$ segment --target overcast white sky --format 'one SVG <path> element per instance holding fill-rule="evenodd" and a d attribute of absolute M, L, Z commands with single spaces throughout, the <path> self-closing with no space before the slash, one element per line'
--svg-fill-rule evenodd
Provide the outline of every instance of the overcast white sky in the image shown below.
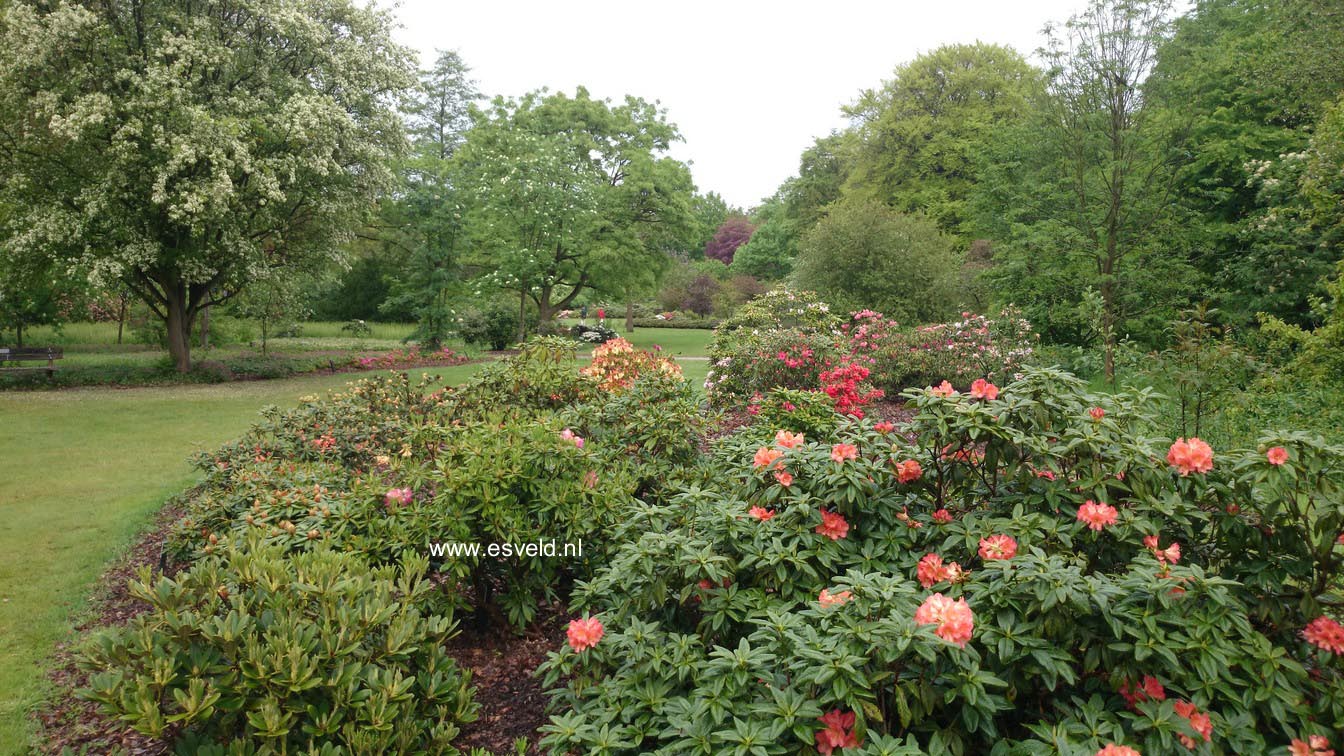
<path fill-rule="evenodd" d="M 946 43 L 984 41 L 1011 45 L 1028 55 L 1041 43 L 1040 29 L 1049 21 L 1061 21 L 1084 7 L 1086 0 L 999 0 L 775 2 L 752 0 L 641 2 L 637 0 L 476 0 L 403 0 L 397 4 L 401 42 L 421 51 L 422 63 L 432 62 L 434 49 L 458 49 L 485 94 L 515 96 L 544 86 L 570 92 L 582 84 L 596 96 L 621 99 L 626 93 L 661 102 L 685 137 L 672 154 L 690 163 L 699 190 L 719 192 L 730 204 L 752 207 L 797 171 L 799 155 L 815 138 L 845 125 L 839 107 L 889 77 L 896 64 Z M 382 7 L 393 7 L 393 0 L 376 0 Z"/>

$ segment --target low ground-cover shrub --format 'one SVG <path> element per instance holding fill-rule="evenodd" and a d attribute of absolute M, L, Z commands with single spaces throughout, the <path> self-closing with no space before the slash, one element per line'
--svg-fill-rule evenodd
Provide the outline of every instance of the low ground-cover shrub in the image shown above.
<path fill-rule="evenodd" d="M 86 696 L 142 733 L 175 738 L 179 751 L 192 753 L 315 752 L 450 752 L 460 724 L 476 719 L 469 673 L 459 669 L 443 645 L 456 631 L 450 614 L 432 613 L 434 588 L 425 579 L 425 559 L 370 569 L 358 556 L 324 549 L 294 556 L 255 541 L 207 558 L 177 576 L 152 579 L 146 571 L 131 587 L 132 594 L 152 607 L 124 627 L 100 633 L 83 646 L 81 665 L 95 673 Z"/>
<path fill-rule="evenodd" d="M 753 429 L 717 443 L 707 479 L 627 516 L 611 564 L 573 596 L 571 641 L 542 666 L 556 708 L 544 744 L 557 751 L 716 753 L 1095 753 L 1111 742 L 1150 753 L 1260 753 L 1344 731 L 1344 629 L 1336 625 L 1344 523 L 1344 450 L 1303 435 L 1267 435 L 1256 449 L 1214 451 L 1197 439 L 1152 439 L 1152 392 L 1093 396 L 1071 375 L 1027 368 L 1022 379 L 1000 387 L 981 380 L 966 394 L 946 385 L 905 394 L 916 418 L 902 429 L 845 419 L 834 434 L 818 438 L 782 425 L 771 438 Z"/>

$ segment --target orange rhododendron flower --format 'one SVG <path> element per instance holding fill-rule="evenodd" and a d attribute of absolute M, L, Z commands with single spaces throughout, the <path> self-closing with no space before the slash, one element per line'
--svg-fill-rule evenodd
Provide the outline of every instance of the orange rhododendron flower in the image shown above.
<path fill-rule="evenodd" d="M 1268 461 L 1272 464 L 1278 466 L 1282 465 L 1287 462 L 1289 456 L 1288 451 L 1283 447 L 1277 446 L 1268 450 L 1266 454 Z"/>
<path fill-rule="evenodd" d="M 835 541 L 846 537 L 850 526 L 841 514 L 824 509 L 820 510 L 822 518 L 822 524 L 816 527 L 815 532 L 826 536 Z"/>
<path fill-rule="evenodd" d="M 1335 751 L 1329 748 L 1330 744 L 1326 737 L 1319 735 L 1311 735 L 1306 742 L 1296 739 L 1292 740 L 1289 749 L 1290 756 L 1334 756 Z"/>
<path fill-rule="evenodd" d="M 970 395 L 973 399 L 977 399 L 994 400 L 998 398 L 999 392 L 999 388 L 995 385 L 982 378 L 974 381 L 971 386 Z"/>
<path fill-rule="evenodd" d="M 932 395 L 945 397 L 953 395 L 957 393 L 949 382 L 944 379 L 938 387 L 929 387 L 929 391 Z"/>
<path fill-rule="evenodd" d="M 761 447 L 755 454 L 753 458 L 753 466 L 756 468 L 767 468 L 773 465 L 779 459 L 783 456 L 783 452 L 767 447 Z"/>
<path fill-rule="evenodd" d="M 1101 531 L 1105 526 L 1115 524 L 1119 512 L 1115 508 L 1105 503 L 1100 503 L 1088 500 L 1079 509 L 1076 516 L 1077 520 L 1086 523 L 1088 527 L 1096 531 Z"/>
<path fill-rule="evenodd" d="M 941 638 L 962 647 L 971 639 L 973 631 L 973 614 L 964 598 L 953 600 L 940 593 L 935 593 L 926 599 L 916 611 L 914 620 L 919 624 L 938 624 L 935 633 Z"/>
<path fill-rule="evenodd" d="M 830 756 L 835 748 L 858 748 L 860 743 L 851 730 L 855 726 L 856 717 L 853 712 L 842 713 L 838 708 L 822 716 L 819 720 L 827 727 L 815 735 L 816 749 L 825 756 Z"/>
<path fill-rule="evenodd" d="M 1307 625 L 1303 632 L 1303 636 L 1307 641 L 1320 648 L 1335 654 L 1344 654 L 1344 628 L 1337 621 L 1325 616 L 1320 616 Z"/>
<path fill-rule="evenodd" d="M 895 430 L 896 425 L 890 422 L 882 421 L 874 424 L 874 428 L 877 432 L 885 434 L 890 433 Z"/>
<path fill-rule="evenodd" d="M 833 445 L 831 452 L 831 458 L 838 463 L 842 463 L 846 460 L 857 458 L 858 452 L 857 447 L 851 444 L 843 443 Z"/>
<path fill-rule="evenodd" d="M 1185 701 L 1176 701 L 1173 705 L 1176 713 L 1180 716 L 1187 718 L 1192 728 L 1202 736 L 1205 741 L 1211 740 L 1212 728 L 1212 722 L 1207 714 L 1199 712 L 1193 703 Z M 1189 749 L 1193 749 L 1196 744 L 1194 740 L 1188 736 L 1180 735 L 1179 739 Z"/>
<path fill-rule="evenodd" d="M 790 487 L 794 479 L 792 475 L 787 470 L 779 469 L 774 472 L 774 478 L 784 487 Z"/>
<path fill-rule="evenodd" d="M 573 620 L 568 624 L 567 635 L 569 645 L 577 652 L 593 647 L 600 641 L 604 634 L 604 627 L 598 618 L 594 617 Z"/>
<path fill-rule="evenodd" d="M 749 514 L 761 521 L 767 521 L 775 516 L 776 512 L 773 510 L 769 510 L 758 506 L 754 506 L 749 509 Z"/>
<path fill-rule="evenodd" d="M 918 462 L 912 459 L 908 459 L 896 464 L 897 476 L 900 483 L 909 483 L 919 479 L 922 475 L 922 468 Z"/>
<path fill-rule="evenodd" d="M 830 593 L 827 589 L 822 589 L 818 599 L 821 606 L 825 607 L 841 605 L 852 599 L 852 592 L 848 591 L 841 591 L 834 594 Z"/>
<path fill-rule="evenodd" d="M 1178 469 L 1183 477 L 1193 472 L 1200 473 L 1205 473 L 1213 469 L 1213 451 L 1207 443 L 1195 437 L 1189 439 L 1179 438 L 1171 445 L 1166 459 L 1170 465 Z"/>
<path fill-rule="evenodd" d="M 1018 544 L 1011 536 L 996 534 L 980 540 L 979 545 L 979 555 L 986 560 L 1010 560 L 1016 555 Z"/>
<path fill-rule="evenodd" d="M 1103 748 L 1096 752 L 1095 756 L 1142 756 L 1141 752 L 1133 748 L 1108 742 Z"/>
<path fill-rule="evenodd" d="M 942 524 L 944 524 L 952 522 L 954 518 L 948 510 L 944 509 L 938 509 L 933 513 L 932 517 L 935 522 Z"/>
<path fill-rule="evenodd" d="M 793 449 L 805 442 L 804 434 L 796 433 L 784 430 L 778 430 L 775 437 L 775 442 L 778 446 L 789 449 Z"/>

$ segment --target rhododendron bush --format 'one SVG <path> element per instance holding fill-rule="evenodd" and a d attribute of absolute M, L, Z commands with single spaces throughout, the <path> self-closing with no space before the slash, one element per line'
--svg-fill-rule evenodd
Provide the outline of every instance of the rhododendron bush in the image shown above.
<path fill-rule="evenodd" d="M 581 648 L 563 644 L 542 667 L 554 709 L 543 744 L 559 753 L 1127 753 L 1266 753 L 1344 732 L 1344 628 L 1337 623 L 1344 509 L 1344 450 L 1303 435 L 1276 433 L 1252 450 L 1213 449 L 1198 438 L 1153 438 L 1150 393 L 1093 396 L 1067 373 L 1027 368 L 1019 381 L 906 391 L 914 420 L 893 430 L 849 417 L 823 436 L 787 427 L 753 429 L 716 441 L 702 477 L 657 504 L 637 506 L 621 525 L 611 563 L 575 591 L 570 611 L 601 623 L 602 638 Z"/>

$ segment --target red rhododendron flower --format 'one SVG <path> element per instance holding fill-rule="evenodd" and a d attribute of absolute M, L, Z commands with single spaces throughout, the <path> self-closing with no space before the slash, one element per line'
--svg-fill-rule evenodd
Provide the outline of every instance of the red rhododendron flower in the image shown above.
<path fill-rule="evenodd" d="M 923 470 L 919 463 L 912 459 L 907 459 L 896 464 L 897 476 L 900 483 L 909 483 L 919 479 L 922 475 Z"/>
<path fill-rule="evenodd" d="M 877 432 L 885 434 L 893 432 L 896 426 L 890 422 L 882 421 L 874 424 L 874 428 Z"/>
<path fill-rule="evenodd" d="M 805 442 L 804 435 L 800 433 L 794 433 L 784 430 L 778 430 L 775 437 L 775 442 L 778 446 L 789 449 L 793 449 Z"/>
<path fill-rule="evenodd" d="M 1177 714 L 1187 719 L 1193 729 L 1201 735 L 1205 741 L 1211 740 L 1212 728 L 1212 722 L 1208 715 L 1198 711 L 1192 703 L 1185 701 L 1177 701 L 1173 705 Z M 1187 748 L 1191 749 L 1195 748 L 1195 741 L 1188 736 L 1180 735 L 1180 739 Z"/>
<path fill-rule="evenodd" d="M 774 478 L 784 487 L 790 487 L 794 479 L 792 475 L 787 470 L 781 469 L 774 472 Z"/>
<path fill-rule="evenodd" d="M 1311 735 L 1306 742 L 1296 739 L 1292 740 L 1289 749 L 1290 756 L 1334 756 L 1335 751 L 1329 748 L 1330 743 L 1326 737 L 1319 735 Z"/>
<path fill-rule="evenodd" d="M 983 560 L 994 560 L 998 559 L 1009 560 L 1013 558 L 1017 552 L 1017 542 L 1010 535 L 996 534 L 980 540 L 979 545 L 979 554 Z"/>
<path fill-rule="evenodd" d="M 1287 462 L 1289 456 L 1287 450 L 1283 447 L 1277 446 L 1268 450 L 1266 454 L 1268 461 L 1272 464 L 1278 466 L 1282 465 Z"/>
<path fill-rule="evenodd" d="M 938 387 L 929 387 L 930 393 L 936 396 L 946 397 L 951 396 L 957 393 L 949 382 L 944 379 Z"/>
<path fill-rule="evenodd" d="M 753 458 L 753 466 L 756 468 L 769 467 L 773 465 L 777 460 L 783 456 L 783 452 L 767 447 L 761 447 L 755 454 Z"/>
<path fill-rule="evenodd" d="M 838 708 L 829 713 L 822 716 L 819 720 L 827 727 L 815 735 L 816 747 L 821 754 L 828 756 L 837 748 L 857 748 L 861 744 L 852 732 L 856 718 L 854 712 L 842 713 Z"/>
<path fill-rule="evenodd" d="M 604 634 L 604 627 L 598 618 L 592 617 L 573 620 L 568 624 L 567 635 L 569 645 L 577 652 L 593 647 L 600 641 Z"/>
<path fill-rule="evenodd" d="M 1119 512 L 1115 508 L 1103 502 L 1099 503 L 1089 500 L 1079 508 L 1076 516 L 1077 520 L 1086 523 L 1088 527 L 1096 531 L 1101 531 L 1105 526 L 1115 524 Z"/>
<path fill-rule="evenodd" d="M 820 510 L 822 518 L 822 524 L 816 527 L 815 532 L 826 536 L 834 540 L 844 539 L 848 534 L 849 525 L 841 514 L 824 509 Z"/>
<path fill-rule="evenodd" d="M 1157 679 L 1150 675 L 1144 675 L 1140 685 L 1131 687 L 1131 683 L 1127 681 L 1121 683 L 1119 693 L 1126 701 L 1132 709 L 1136 703 L 1148 700 L 1162 701 L 1166 700 L 1165 689 Z"/>
<path fill-rule="evenodd" d="M 833 445 L 831 452 L 831 456 L 832 460 L 838 463 L 842 463 L 846 460 L 857 458 L 858 450 L 855 445 L 843 443 Z"/>
<path fill-rule="evenodd" d="M 999 388 L 995 385 L 982 378 L 974 381 L 971 386 L 970 396 L 974 399 L 996 400 L 999 394 Z"/>
<path fill-rule="evenodd" d="M 1142 756 L 1141 752 L 1135 749 L 1129 747 L 1108 742 L 1103 748 L 1096 752 L 1095 756 Z"/>
<path fill-rule="evenodd" d="M 818 599 L 821 606 L 825 607 L 841 605 L 852 599 L 852 592 L 848 591 L 841 591 L 834 594 L 830 593 L 827 589 L 822 589 Z"/>
<path fill-rule="evenodd" d="M 1099 421 L 1105 417 L 1105 411 L 1102 407 L 1094 407 L 1089 410 L 1089 414 L 1094 421 Z"/>
<path fill-rule="evenodd" d="M 941 638 L 962 647 L 971 639 L 973 631 L 973 614 L 964 598 L 953 600 L 940 593 L 935 593 L 926 599 L 916 611 L 914 620 L 919 624 L 938 624 L 935 633 Z"/>
<path fill-rule="evenodd" d="M 1171 445 L 1166 459 L 1170 465 L 1178 469 L 1183 477 L 1193 472 L 1202 473 L 1210 471 L 1213 467 L 1213 451 L 1207 443 L 1195 437 L 1189 439 L 1179 438 Z"/>
<path fill-rule="evenodd" d="M 1344 628 L 1337 621 L 1325 616 L 1321 616 L 1310 622 L 1303 631 L 1303 636 L 1307 641 L 1320 648 L 1335 654 L 1344 654 Z"/>
<path fill-rule="evenodd" d="M 948 510 L 944 509 L 939 509 L 934 512 L 932 516 L 933 520 L 938 523 L 943 524 L 952 522 L 954 518 Z"/>
<path fill-rule="evenodd" d="M 775 516 L 776 512 L 774 510 L 770 510 L 757 506 L 750 507 L 748 514 L 761 521 L 767 521 Z"/>

